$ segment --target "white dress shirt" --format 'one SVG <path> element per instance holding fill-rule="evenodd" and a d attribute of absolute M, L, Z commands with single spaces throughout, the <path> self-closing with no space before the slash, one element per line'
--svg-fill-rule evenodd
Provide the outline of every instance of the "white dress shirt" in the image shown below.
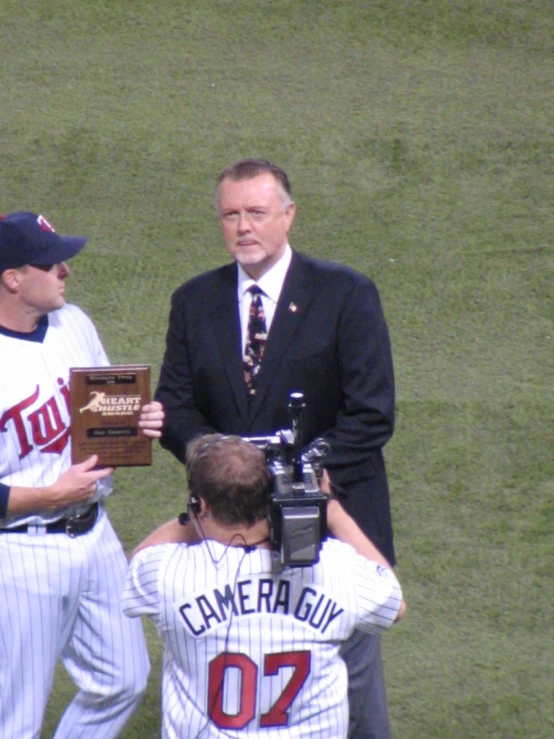
<path fill-rule="evenodd" d="M 269 334 L 277 304 L 292 257 L 292 251 L 290 246 L 287 242 L 284 253 L 277 263 L 273 266 L 256 281 L 250 277 L 237 262 L 238 276 L 237 293 L 241 328 L 242 354 L 244 356 L 247 339 L 247 331 L 250 306 L 252 297 L 248 292 L 249 288 L 256 284 L 262 291 L 261 297 L 264 310 L 267 330 Z"/>

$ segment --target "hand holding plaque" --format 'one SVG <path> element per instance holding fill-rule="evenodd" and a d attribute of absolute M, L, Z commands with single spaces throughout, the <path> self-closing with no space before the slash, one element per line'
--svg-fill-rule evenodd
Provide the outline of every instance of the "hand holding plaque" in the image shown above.
<path fill-rule="evenodd" d="M 84 461 L 94 454 L 99 456 L 97 467 L 146 466 L 152 463 L 151 439 L 145 435 L 138 424 L 142 406 L 150 401 L 150 367 L 146 365 L 116 365 L 107 367 L 70 368 L 72 463 L 76 464 Z"/>

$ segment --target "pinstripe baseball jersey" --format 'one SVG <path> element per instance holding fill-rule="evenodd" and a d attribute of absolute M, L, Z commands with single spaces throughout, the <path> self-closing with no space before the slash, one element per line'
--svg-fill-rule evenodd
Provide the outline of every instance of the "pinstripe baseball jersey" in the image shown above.
<path fill-rule="evenodd" d="M 121 613 L 120 600 L 127 563 L 121 545 L 101 503 L 94 527 L 88 533 L 74 538 L 64 533 L 50 533 L 31 525 L 27 531 L 0 532 L 0 599 L 10 606 L 0 610 L 0 739 L 36 739 L 39 735 L 57 660 L 61 659 L 77 689 L 56 730 L 55 738 L 115 739 L 138 704 L 146 685 L 149 663 L 141 622 L 131 622 Z M 5 486 L 41 487 L 52 483 L 71 467 L 69 395 L 69 368 L 75 366 L 103 366 L 109 363 L 93 324 L 78 307 L 67 305 L 42 317 L 33 333 L 25 334 L 0 328 L 0 485 Z M 87 503 L 18 517 L 0 518 L 0 529 L 25 523 L 36 524 L 70 516 L 91 505 Z M 100 500 L 112 491 L 111 477 L 98 482 L 95 499 Z"/>
<path fill-rule="evenodd" d="M 323 544 L 319 563 L 311 567 L 276 570 L 277 554 L 267 549 L 246 550 L 240 547 L 228 547 L 211 540 L 196 545 L 168 544 L 143 549 L 131 560 L 122 605 L 128 616 L 149 615 L 164 639 L 163 698 L 163 737 L 219 737 L 242 736 L 325 739 L 346 737 L 348 721 L 347 674 L 338 649 L 355 628 L 378 633 L 392 625 L 403 598 L 394 572 L 360 556 L 347 544 L 331 539 Z"/>
<path fill-rule="evenodd" d="M 83 366 L 105 366 L 109 363 L 93 323 L 77 306 L 67 305 L 42 317 L 36 330 L 31 335 L 0 328 L 0 356 L 3 360 L 0 375 L 0 484 L 33 487 L 51 484 L 71 466 L 69 399 L 69 368 Z M 0 520 L 2 526 L 18 523 L 42 523 L 79 512 L 78 505 L 62 509 Z M 110 477 L 99 481 L 95 500 L 101 499 L 111 492 L 112 484 Z"/>

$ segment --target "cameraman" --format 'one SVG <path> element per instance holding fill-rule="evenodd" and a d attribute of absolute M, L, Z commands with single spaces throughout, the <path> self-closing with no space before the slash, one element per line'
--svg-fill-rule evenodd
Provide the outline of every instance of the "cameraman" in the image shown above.
<path fill-rule="evenodd" d="M 190 521 L 182 526 L 183 516 L 158 528 L 135 551 L 129 568 L 122 606 L 128 616 L 150 615 L 164 639 L 163 695 L 163 737 L 224 737 L 230 730 L 263 736 L 267 729 L 278 728 L 280 737 L 346 737 L 348 725 L 347 672 L 338 650 L 355 628 L 378 634 L 404 615 L 405 606 L 397 579 L 386 560 L 334 498 L 328 501 L 328 527 L 335 538 L 324 541 L 318 563 L 310 567 L 280 568 L 277 552 L 272 551 L 269 522 L 270 476 L 263 451 L 239 437 L 210 434 L 193 441 L 186 450 Z"/>

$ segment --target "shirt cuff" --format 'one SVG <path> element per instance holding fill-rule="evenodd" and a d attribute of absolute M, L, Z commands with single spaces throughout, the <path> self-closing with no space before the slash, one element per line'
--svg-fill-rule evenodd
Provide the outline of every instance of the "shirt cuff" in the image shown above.
<path fill-rule="evenodd" d="M 7 512 L 8 501 L 11 487 L 0 482 L 0 519 L 5 519 Z"/>

